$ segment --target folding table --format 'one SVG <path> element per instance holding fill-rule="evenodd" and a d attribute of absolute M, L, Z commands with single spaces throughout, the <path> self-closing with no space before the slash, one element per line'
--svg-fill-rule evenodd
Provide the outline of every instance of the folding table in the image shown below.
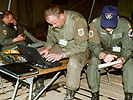
<path fill-rule="evenodd" d="M 41 95 L 48 87 L 49 86 L 57 79 L 62 70 L 65 70 L 67 68 L 67 64 L 68 60 L 63 60 L 62 62 L 61 60 L 62 66 L 60 66 L 52 68 L 44 69 L 36 67 L 39 71 L 39 73 L 37 74 L 27 76 L 23 77 L 16 77 L 13 75 L 7 72 L 2 70 L 1 68 L 0 71 L 0 72 L 10 76 L 16 79 L 17 79 L 13 95 L 11 100 L 15 100 L 15 99 L 17 92 L 20 81 L 23 81 L 29 84 L 30 85 L 29 94 L 29 100 L 31 100 L 32 96 L 33 82 L 34 78 L 40 75 L 46 74 L 54 72 L 57 72 L 54 76 L 49 82 L 42 90 L 34 99 L 35 100 L 37 100 Z M 2 82 L 1 78 L 0 81 Z"/>

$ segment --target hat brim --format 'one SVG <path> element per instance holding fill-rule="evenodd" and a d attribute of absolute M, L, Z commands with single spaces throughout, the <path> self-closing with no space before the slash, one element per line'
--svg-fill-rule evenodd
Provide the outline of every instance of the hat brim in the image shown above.
<path fill-rule="evenodd" d="M 104 27 L 116 27 L 118 22 L 118 19 L 117 18 L 110 20 L 105 19 L 101 18 L 101 26 Z"/>

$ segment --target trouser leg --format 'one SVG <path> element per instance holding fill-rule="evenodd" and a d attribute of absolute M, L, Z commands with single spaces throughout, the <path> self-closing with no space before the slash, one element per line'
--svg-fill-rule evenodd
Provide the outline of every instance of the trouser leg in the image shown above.
<path fill-rule="evenodd" d="M 100 81 L 100 72 L 98 70 L 98 64 L 102 63 L 101 62 L 97 57 L 93 56 L 90 61 L 87 67 L 87 80 L 90 87 L 92 93 L 98 92 L 99 91 Z"/>
<path fill-rule="evenodd" d="M 101 62 L 97 57 L 93 56 L 92 58 L 91 56 L 91 59 L 87 67 L 87 80 L 90 87 L 92 93 L 92 97 L 91 100 L 99 100 L 99 94 L 100 80 L 100 72 L 98 70 L 98 64 L 102 63 Z"/>
<path fill-rule="evenodd" d="M 89 57 L 89 50 L 87 50 L 87 51 L 83 53 L 75 54 L 75 55 L 70 57 L 69 60 L 67 67 L 67 73 L 66 84 L 67 88 L 71 90 L 75 90 L 78 89 L 80 82 L 80 78 L 81 72 L 83 68 L 86 64 Z"/>
<path fill-rule="evenodd" d="M 132 100 L 133 86 L 133 58 L 132 58 L 130 59 L 129 59 L 125 65 L 124 65 L 122 69 L 123 73 L 123 80 L 124 86 L 125 96 L 125 100 Z"/>
<path fill-rule="evenodd" d="M 129 59 L 125 65 L 124 65 L 122 69 L 123 73 L 123 77 L 124 89 L 126 92 L 133 93 L 133 59 L 131 59 L 133 58 Z"/>
<path fill-rule="evenodd" d="M 70 60 L 69 61 L 67 67 L 67 72 L 66 85 L 67 89 L 66 96 L 64 99 L 65 100 L 73 100 L 74 98 L 75 92 L 79 87 L 80 82 L 80 78 L 81 72 L 83 68 L 86 64 L 87 61 L 89 57 L 89 50 L 88 50 L 84 53 L 82 53 L 76 54 L 68 59 Z"/>
<path fill-rule="evenodd" d="M 132 100 L 132 93 L 125 92 L 125 99 L 123 100 Z"/>

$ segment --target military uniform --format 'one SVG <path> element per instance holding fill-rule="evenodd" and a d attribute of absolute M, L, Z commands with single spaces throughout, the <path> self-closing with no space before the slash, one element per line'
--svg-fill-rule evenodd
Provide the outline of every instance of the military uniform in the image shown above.
<path fill-rule="evenodd" d="M 56 45 L 54 44 L 59 44 L 58 45 L 64 53 L 66 57 L 69 57 L 69 61 L 67 67 L 67 82 L 66 80 L 67 89 L 74 90 L 75 90 L 79 87 L 81 71 L 86 64 L 87 61 L 89 56 L 88 46 L 87 39 L 88 35 L 87 24 L 84 18 L 81 14 L 78 13 L 73 11 L 69 11 L 65 10 L 66 18 L 66 20 L 64 26 L 61 28 L 55 28 L 51 25 L 49 26 L 48 31 L 47 42 L 46 40 L 45 46 L 46 46 L 51 49 Z M 57 52 L 60 54 L 63 52 Z"/>
<path fill-rule="evenodd" d="M 25 46 L 25 42 L 23 41 L 14 43 L 12 42 L 13 38 L 17 37 L 17 35 L 18 35 L 16 30 L 13 28 L 8 27 L 10 26 L 5 25 L 3 21 L 2 20 L 1 18 L 0 21 L 0 43 L 2 46 L 2 50 L 1 51 L 8 49 L 10 49 L 14 47 L 18 44 L 24 44 Z"/>
<path fill-rule="evenodd" d="M 99 91 L 100 81 L 100 74 L 97 67 L 101 62 L 101 59 L 99 58 L 99 54 L 102 52 L 117 55 L 119 59 L 119 57 L 123 57 L 125 59 L 125 63 L 123 65 L 122 69 L 123 77 L 124 89 L 126 92 L 133 93 L 133 72 L 132 74 L 133 68 L 133 58 L 131 58 L 133 50 L 133 39 L 131 38 L 129 38 L 128 33 L 129 35 L 132 31 L 132 28 L 130 24 L 127 20 L 123 18 L 119 18 L 118 20 L 118 24 L 116 28 L 112 31 L 111 32 L 107 32 L 104 28 L 101 27 L 101 19 L 100 17 L 95 19 L 90 23 L 89 40 L 89 46 L 91 50 L 92 54 L 92 56 L 89 64 L 87 68 L 87 74 L 89 86 L 91 87 L 92 93 L 97 92 Z"/>

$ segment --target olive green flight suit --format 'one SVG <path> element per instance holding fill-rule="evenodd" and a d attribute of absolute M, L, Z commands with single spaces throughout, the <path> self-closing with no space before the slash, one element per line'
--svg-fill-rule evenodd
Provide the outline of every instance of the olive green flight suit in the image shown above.
<path fill-rule="evenodd" d="M 4 23 L 0 17 L 0 44 L 3 46 L 1 51 L 8 49 L 10 49 L 14 47 L 18 44 L 22 44 L 25 45 L 25 42 L 23 41 L 14 43 L 12 42 L 13 38 L 17 37 L 17 35 L 18 35 L 16 30 L 13 28 L 11 28 L 4 24 Z"/>
<path fill-rule="evenodd" d="M 125 62 L 123 65 L 122 69 L 123 77 L 124 89 L 126 92 L 133 93 L 133 58 L 130 56 L 132 56 L 133 48 L 133 39 L 129 38 L 128 35 L 132 30 L 132 28 L 130 24 L 127 20 L 123 18 L 119 18 L 118 20 L 118 24 L 117 26 L 112 33 L 107 32 L 103 27 L 102 29 L 100 22 L 100 18 L 97 18 L 93 20 L 91 24 L 90 22 L 89 41 L 89 46 L 91 50 L 92 54 L 90 62 L 87 68 L 87 73 L 88 83 L 92 91 L 92 93 L 99 91 L 100 81 L 100 74 L 97 67 L 99 66 L 97 65 L 101 63 L 100 57 L 99 59 L 99 54 L 102 52 L 113 54 L 118 56 L 119 57 L 124 57 L 126 61 Z"/>
<path fill-rule="evenodd" d="M 60 54 L 63 52 L 59 52 L 59 50 L 60 49 L 54 49 L 56 44 L 58 44 L 58 46 L 61 50 L 60 51 L 63 51 L 65 55 L 65 56 L 69 58 L 69 61 L 67 67 L 67 77 L 66 81 L 67 89 L 74 90 L 75 90 L 79 87 L 80 79 L 81 72 L 84 66 L 85 66 L 89 56 L 88 45 L 87 41 L 88 35 L 87 25 L 86 21 L 82 15 L 76 12 L 72 11 L 67 11 L 67 10 L 65 11 L 66 15 L 66 20 L 64 26 L 61 28 L 55 28 L 51 25 L 49 26 L 48 31 L 47 42 L 46 40 L 45 46 L 49 47 L 52 51 L 52 49 L 56 50 L 51 52 L 55 52 L 58 51 L 58 54 Z"/>

